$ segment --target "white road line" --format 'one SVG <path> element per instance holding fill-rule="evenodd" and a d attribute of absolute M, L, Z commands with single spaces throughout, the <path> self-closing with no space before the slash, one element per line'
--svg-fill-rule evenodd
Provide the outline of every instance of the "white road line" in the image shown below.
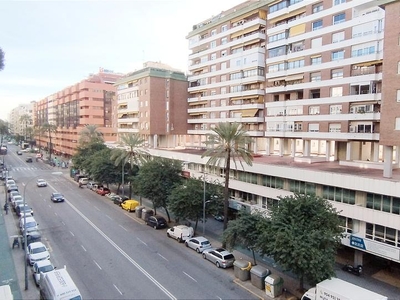
<path fill-rule="evenodd" d="M 55 212 L 54 214 L 57 216 L 59 215 Z"/>
<path fill-rule="evenodd" d="M 102 269 L 98 263 L 94 260 L 93 261 L 97 266 L 101 271 Z"/>
<path fill-rule="evenodd" d="M 116 289 L 122 296 L 122 293 L 114 283 L 115 290 Z M 222 299 L 221 298 L 221 300 L 222 300 Z"/>
<path fill-rule="evenodd" d="M 87 251 L 83 245 L 81 245 L 82 248 L 86 253 Z"/>
<path fill-rule="evenodd" d="M 94 205 L 95 209 L 97 209 L 99 211 L 101 210 L 97 207 L 95 206 Z"/>
<path fill-rule="evenodd" d="M 111 245 L 118 251 L 133 265 L 144 275 L 160 289 L 169 299 L 173 300 L 177 300 L 177 298 L 170 292 L 152 276 L 142 267 L 124 251 L 110 238 L 102 231 L 92 222 L 80 211 L 71 203 L 68 201 L 65 202 L 72 207 L 76 212 L 79 215 L 91 226 Z"/>
<path fill-rule="evenodd" d="M 60 222 L 64 225 L 67 225 L 62 221 Z"/>
<path fill-rule="evenodd" d="M 128 231 L 126 228 L 121 225 L 118 225 L 126 231 Z"/>
<path fill-rule="evenodd" d="M 164 260 L 168 261 L 169 260 L 162 255 L 158 253 L 158 255 L 164 259 Z"/>
<path fill-rule="evenodd" d="M 188 274 L 187 273 L 183 271 L 184 274 L 194 281 L 197 282 L 197 280 L 196 280 Z"/>
<path fill-rule="evenodd" d="M 113 219 L 109 216 L 107 214 L 106 217 L 110 219 L 111 220 Z"/>
<path fill-rule="evenodd" d="M 76 236 L 71 232 L 70 230 L 70 234 L 73 236 Z"/>
<path fill-rule="evenodd" d="M 218 296 L 216 297 L 220 300 L 222 300 L 222 298 Z"/>
<path fill-rule="evenodd" d="M 139 238 L 137 238 L 140 242 L 147 246 L 147 244 Z"/>

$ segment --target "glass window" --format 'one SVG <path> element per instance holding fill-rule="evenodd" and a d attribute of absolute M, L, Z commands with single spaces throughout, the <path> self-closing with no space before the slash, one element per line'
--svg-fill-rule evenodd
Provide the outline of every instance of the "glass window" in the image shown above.
<path fill-rule="evenodd" d="M 312 12 L 315 13 L 316 13 L 323 10 L 323 4 L 322 2 L 320 3 L 314 4 L 312 8 Z"/>
<path fill-rule="evenodd" d="M 304 65 L 304 58 L 303 60 L 299 60 L 293 61 L 287 63 L 287 69 L 291 69 L 303 67 Z"/>
<path fill-rule="evenodd" d="M 315 73 L 311 73 L 310 76 L 310 81 L 312 82 L 321 81 L 321 72 L 313 72 Z"/>
<path fill-rule="evenodd" d="M 333 4 L 334 6 L 337 5 L 344 3 L 346 3 L 346 0 L 333 0 Z"/>
<path fill-rule="evenodd" d="M 311 65 L 315 65 L 323 63 L 322 62 L 322 56 L 320 55 L 321 56 L 311 57 Z"/>
<path fill-rule="evenodd" d="M 210 44 L 210 48 L 215 48 L 216 46 L 216 41 L 211 41 Z"/>
<path fill-rule="evenodd" d="M 312 28 L 313 32 L 315 30 L 321 29 L 323 26 L 323 21 L 321 20 L 319 20 L 312 23 Z"/>
<path fill-rule="evenodd" d="M 343 78 L 343 69 L 335 69 L 331 71 L 331 77 L 332 79 Z"/>
<path fill-rule="evenodd" d="M 337 24 L 341 23 L 345 21 L 345 13 L 343 13 L 333 16 L 333 23 L 334 25 Z"/>
<path fill-rule="evenodd" d="M 221 28 L 221 32 L 223 32 L 227 31 L 227 25 L 223 25 Z"/>
<path fill-rule="evenodd" d="M 333 97 L 341 97 L 343 94 L 343 87 L 332 87 L 330 90 L 330 96 Z"/>
<path fill-rule="evenodd" d="M 221 43 L 222 45 L 227 43 L 227 37 L 225 37 L 221 39 Z"/>
<path fill-rule="evenodd" d="M 268 54 L 270 58 L 278 56 L 285 55 L 286 53 L 286 46 L 281 46 L 279 47 L 273 48 L 268 50 Z"/>
<path fill-rule="evenodd" d="M 345 35 L 344 31 L 340 32 L 337 32 L 332 34 L 332 43 L 335 43 L 340 42 L 344 40 L 345 40 Z"/>
<path fill-rule="evenodd" d="M 344 50 L 338 50 L 340 51 L 336 51 L 332 52 L 332 60 L 335 60 L 344 59 Z"/>
<path fill-rule="evenodd" d="M 212 36 L 216 35 L 217 31 L 218 30 L 214 29 L 211 31 L 211 36 Z"/>

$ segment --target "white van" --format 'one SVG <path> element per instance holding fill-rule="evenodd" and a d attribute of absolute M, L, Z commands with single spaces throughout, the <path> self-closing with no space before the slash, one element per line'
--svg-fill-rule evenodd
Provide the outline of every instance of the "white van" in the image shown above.
<path fill-rule="evenodd" d="M 82 300 L 82 297 L 77 287 L 64 266 L 64 269 L 56 269 L 52 271 L 40 274 L 40 299 L 57 300 L 65 299 L 76 300 Z"/>
<path fill-rule="evenodd" d="M 169 228 L 167 231 L 167 236 L 175 239 L 179 242 L 182 242 L 193 237 L 194 233 L 194 231 L 192 227 L 190 227 L 183 225 L 179 225 L 177 226 L 172 227 L 174 228 Z"/>

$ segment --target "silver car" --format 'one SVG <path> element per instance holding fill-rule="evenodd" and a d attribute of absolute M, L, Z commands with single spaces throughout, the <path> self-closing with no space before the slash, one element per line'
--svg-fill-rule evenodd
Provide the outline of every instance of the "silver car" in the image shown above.
<path fill-rule="evenodd" d="M 186 248 L 187 247 L 191 248 L 194 250 L 198 253 L 202 253 L 205 249 L 207 249 L 211 248 L 211 244 L 209 241 L 209 240 L 204 237 L 200 236 L 201 237 L 195 237 L 185 241 Z"/>
<path fill-rule="evenodd" d="M 35 262 L 32 269 L 33 273 L 33 277 L 36 284 L 38 287 L 40 284 L 40 273 L 44 273 L 49 272 L 55 269 L 55 268 L 51 262 L 47 259 L 43 260 L 42 260 Z"/>
<path fill-rule="evenodd" d="M 235 260 L 235 259 L 234 255 L 223 248 L 219 248 L 215 249 L 214 248 L 210 248 L 203 251 L 202 255 L 204 259 L 206 259 L 214 263 L 219 269 L 220 267 L 225 268 L 232 267 Z"/>

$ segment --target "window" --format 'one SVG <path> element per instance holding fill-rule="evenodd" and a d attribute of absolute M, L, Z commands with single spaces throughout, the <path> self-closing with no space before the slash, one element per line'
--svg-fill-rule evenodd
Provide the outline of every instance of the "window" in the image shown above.
<path fill-rule="evenodd" d="M 312 39 L 311 42 L 311 48 L 315 49 L 322 46 L 322 37 L 320 37 L 318 38 Z"/>
<path fill-rule="evenodd" d="M 310 106 L 309 109 L 309 115 L 318 115 L 320 112 L 320 107 L 318 106 Z"/>
<path fill-rule="evenodd" d="M 400 102 L 400 90 L 397 90 L 397 102 Z"/>
<path fill-rule="evenodd" d="M 332 52 L 332 61 L 335 60 L 344 59 L 344 50 L 338 50 L 340 51 L 336 51 Z"/>
<path fill-rule="evenodd" d="M 333 23 L 334 25 L 337 24 L 341 23 L 345 21 L 345 13 L 343 13 L 333 16 Z"/>
<path fill-rule="evenodd" d="M 282 9 L 286 7 L 287 7 L 288 3 L 288 1 L 283 1 L 279 2 L 269 7 L 269 13 L 272 13 Z"/>
<path fill-rule="evenodd" d="M 286 53 L 286 46 L 281 46 L 279 47 L 273 48 L 268 50 L 268 54 L 270 58 L 282 55 L 285 55 Z"/>
<path fill-rule="evenodd" d="M 332 79 L 343 78 L 343 69 L 335 69 L 331 71 L 331 77 Z"/>
<path fill-rule="evenodd" d="M 320 98 L 320 89 L 313 89 L 315 90 L 310 90 L 310 98 L 313 99 Z"/>
<path fill-rule="evenodd" d="M 341 114 L 342 110 L 342 105 L 331 105 L 330 108 L 330 114 Z"/>
<path fill-rule="evenodd" d="M 284 31 L 285 32 L 278 33 L 274 35 L 268 37 L 268 40 L 270 43 L 273 42 L 283 39 L 285 39 L 287 35 L 288 34 Z"/>
<path fill-rule="evenodd" d="M 340 42 L 344 40 L 345 40 L 345 35 L 344 31 L 340 32 L 334 33 L 332 35 L 332 43 L 335 43 Z"/>
<path fill-rule="evenodd" d="M 222 52 L 221 50 L 221 57 L 223 57 L 227 55 L 227 50 L 223 50 Z"/>
<path fill-rule="evenodd" d="M 398 68 L 397 73 L 400 74 L 400 62 L 398 62 Z"/>
<path fill-rule="evenodd" d="M 226 87 L 221 87 L 221 92 L 220 90 L 221 94 L 226 94 Z"/>
<path fill-rule="evenodd" d="M 271 73 L 285 70 L 285 63 L 281 62 L 283 63 L 280 63 L 268 66 L 268 73 Z"/>
<path fill-rule="evenodd" d="M 299 68 L 304 66 L 304 59 L 300 60 L 299 60 L 288 62 L 287 65 L 287 69 L 290 69 Z"/>
<path fill-rule="evenodd" d="M 217 31 L 218 30 L 214 29 L 211 31 L 211 36 L 212 36 L 216 35 Z"/>
<path fill-rule="evenodd" d="M 329 124 L 329 132 L 341 132 L 341 124 L 339 123 L 335 123 L 333 124 Z"/>
<path fill-rule="evenodd" d="M 214 54 L 211 54 L 211 60 L 215 60 L 216 58 L 216 53 L 212 53 Z"/>
<path fill-rule="evenodd" d="M 211 41 L 210 44 L 210 48 L 215 48 L 216 46 L 216 41 L 214 40 L 215 41 Z"/>
<path fill-rule="evenodd" d="M 395 130 L 400 130 L 400 119 L 398 116 L 395 120 Z"/>
<path fill-rule="evenodd" d="M 313 32 L 315 30 L 321 29 L 323 26 L 323 21 L 321 20 L 319 20 L 312 23 L 312 28 Z"/>
<path fill-rule="evenodd" d="M 338 4 L 346 3 L 346 0 L 333 0 L 333 5 L 340 5 Z"/>
<path fill-rule="evenodd" d="M 352 57 L 356 57 L 361 56 L 372 54 L 376 52 L 376 42 L 371 42 L 373 43 L 367 43 L 354 46 L 352 46 L 352 53 L 351 51 Z"/>
<path fill-rule="evenodd" d="M 343 93 L 343 87 L 332 87 L 330 90 L 330 96 L 333 97 L 341 97 Z"/>
<path fill-rule="evenodd" d="M 311 57 L 311 65 L 315 65 L 323 63 L 322 62 L 322 57 L 321 55 L 317 55 L 319 56 Z"/>
<path fill-rule="evenodd" d="M 221 32 L 223 32 L 227 31 L 228 28 L 227 25 L 223 25 L 221 28 Z"/>
<path fill-rule="evenodd" d="M 310 76 L 310 81 L 312 82 L 321 81 L 321 72 L 313 72 L 315 73 L 311 73 Z"/>
<path fill-rule="evenodd" d="M 312 123 L 310 124 L 309 125 L 309 132 L 319 132 L 319 125 L 318 123 L 314 124 Z"/>
<path fill-rule="evenodd" d="M 221 39 L 221 43 L 222 45 L 227 43 L 227 37 L 225 37 Z"/>
<path fill-rule="evenodd" d="M 312 12 L 315 13 L 316 13 L 323 10 L 323 3 L 316 3 L 318 4 L 314 4 L 312 8 Z"/>
<path fill-rule="evenodd" d="M 216 70 L 216 65 L 211 65 L 210 70 L 212 71 L 210 72 L 215 72 Z"/>

